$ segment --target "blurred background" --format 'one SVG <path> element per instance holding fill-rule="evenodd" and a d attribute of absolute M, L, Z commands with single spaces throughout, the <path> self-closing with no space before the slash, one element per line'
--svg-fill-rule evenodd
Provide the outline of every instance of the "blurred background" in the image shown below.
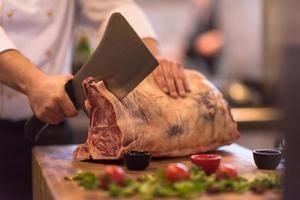
<path fill-rule="evenodd" d="M 278 16 L 279 8 L 279 1 L 275 0 L 196 0 L 136 0 L 150 20 L 157 34 L 162 53 L 167 56 L 181 61 L 187 68 L 191 68 L 201 72 L 222 91 L 225 97 L 232 107 L 232 112 L 241 132 L 241 138 L 238 143 L 251 149 L 262 148 L 272 148 L 280 142 L 281 132 L 278 126 L 278 121 L 282 118 L 282 114 L 277 107 L 280 77 L 280 32 Z M 97 44 L 96 40 L 85 30 L 79 30 L 77 38 L 77 46 L 74 52 L 73 69 L 74 73 L 83 64 Z M 80 143 L 85 141 L 87 132 L 88 119 L 83 114 L 69 121 L 74 131 L 74 143 Z"/>

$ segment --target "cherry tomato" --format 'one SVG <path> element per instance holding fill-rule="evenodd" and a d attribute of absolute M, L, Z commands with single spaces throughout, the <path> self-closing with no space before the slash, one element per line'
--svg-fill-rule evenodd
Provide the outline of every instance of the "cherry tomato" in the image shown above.
<path fill-rule="evenodd" d="M 166 168 L 165 175 L 167 180 L 173 182 L 184 180 L 189 178 L 189 172 L 187 166 L 181 163 L 171 163 L 173 164 L 169 164 Z"/>
<path fill-rule="evenodd" d="M 238 175 L 237 171 L 232 165 L 228 164 L 222 164 L 218 169 L 216 173 L 216 177 L 219 179 L 226 178 L 236 178 Z"/>
<path fill-rule="evenodd" d="M 109 184 L 111 183 L 115 183 L 120 186 L 122 186 L 124 182 L 125 176 L 124 169 L 118 166 L 109 166 L 104 169 L 104 174 L 101 178 L 100 176 L 101 187 L 105 189 L 107 189 Z"/>

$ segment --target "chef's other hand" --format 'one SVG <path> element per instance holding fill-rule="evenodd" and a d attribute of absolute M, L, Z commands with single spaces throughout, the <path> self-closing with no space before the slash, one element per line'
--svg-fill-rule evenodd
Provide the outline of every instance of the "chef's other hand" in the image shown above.
<path fill-rule="evenodd" d="M 183 66 L 177 62 L 173 60 L 165 58 L 157 57 L 157 61 L 159 62 L 159 66 L 155 69 L 152 75 L 153 75 L 154 79 L 161 90 L 169 95 L 174 98 L 177 98 L 178 96 L 182 97 L 186 96 L 186 92 L 190 92 L 190 87 L 185 74 Z"/>
<path fill-rule="evenodd" d="M 27 91 L 27 95 L 29 99 L 31 107 L 36 117 L 45 122 L 49 124 L 54 124 L 58 123 L 62 121 L 68 117 L 73 117 L 77 115 L 77 111 L 69 97 L 65 91 L 64 86 L 66 82 L 72 78 L 72 75 L 45 75 L 38 78 L 32 82 L 32 84 Z"/>

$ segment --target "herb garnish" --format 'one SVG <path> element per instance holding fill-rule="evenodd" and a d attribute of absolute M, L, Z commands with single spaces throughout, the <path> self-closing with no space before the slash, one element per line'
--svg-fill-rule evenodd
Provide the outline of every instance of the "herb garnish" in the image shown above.
<path fill-rule="evenodd" d="M 250 181 L 240 176 L 236 178 L 217 179 L 215 175 L 206 175 L 204 171 L 194 165 L 190 169 L 190 179 L 176 182 L 171 182 L 167 181 L 164 174 L 164 170 L 160 169 L 154 175 L 147 174 L 140 177 L 136 180 L 130 179 L 126 179 L 123 186 L 120 186 L 115 183 L 111 183 L 108 187 L 108 193 L 114 197 L 125 197 L 137 195 L 144 199 L 151 199 L 155 197 L 193 197 L 205 192 L 208 193 L 219 193 L 230 192 L 243 193 L 248 191 L 252 191 L 256 193 L 261 193 L 267 190 L 274 189 L 279 189 L 281 180 L 278 174 L 274 173 L 259 174 L 254 180 Z M 86 172 L 78 172 L 72 177 L 66 179 L 76 181 L 84 188 L 89 190 L 94 189 L 101 189 L 100 186 L 99 177 L 92 173 Z"/>
<path fill-rule="evenodd" d="M 65 177 L 66 180 L 73 180 L 78 182 L 79 184 L 79 185 L 88 190 L 95 189 L 99 187 L 100 186 L 100 182 L 98 177 L 95 174 L 87 172 L 83 172 L 79 171 L 72 177 Z"/>

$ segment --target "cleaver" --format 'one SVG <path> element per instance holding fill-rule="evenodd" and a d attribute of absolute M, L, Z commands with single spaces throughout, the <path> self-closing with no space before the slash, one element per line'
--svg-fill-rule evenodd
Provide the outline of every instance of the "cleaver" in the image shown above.
<path fill-rule="evenodd" d="M 126 20 L 120 13 L 113 13 L 110 17 L 102 39 L 96 49 L 79 71 L 74 75 L 73 79 L 69 80 L 65 85 L 66 92 L 77 109 L 85 110 L 84 102 L 86 98 L 82 82 L 86 78 L 90 76 L 94 77 L 97 80 L 103 80 L 108 90 L 110 90 L 120 101 L 153 71 L 158 65 L 157 61 L 134 30 Z M 37 142 L 40 134 L 45 130 L 48 125 L 33 115 L 25 124 L 24 131 L 26 137 L 33 144 Z"/>

